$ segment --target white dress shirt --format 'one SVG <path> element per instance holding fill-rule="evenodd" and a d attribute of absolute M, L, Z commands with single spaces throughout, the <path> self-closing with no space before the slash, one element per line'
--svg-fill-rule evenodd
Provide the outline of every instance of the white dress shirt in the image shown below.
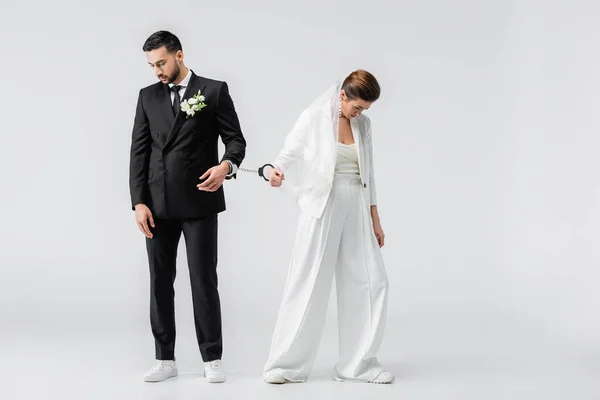
<path fill-rule="evenodd" d="M 180 86 L 179 93 L 180 99 L 182 99 L 190 80 L 192 72 L 189 68 L 187 74 L 183 79 L 178 85 Z M 175 96 L 174 90 L 170 90 L 170 96 L 172 105 L 173 103 Z M 172 89 L 173 86 L 175 86 L 175 83 L 169 83 L 169 88 Z"/>

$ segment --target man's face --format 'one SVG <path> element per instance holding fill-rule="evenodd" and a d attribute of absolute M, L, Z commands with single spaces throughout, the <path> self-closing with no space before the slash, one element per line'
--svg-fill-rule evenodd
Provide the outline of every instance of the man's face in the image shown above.
<path fill-rule="evenodd" d="M 168 52 L 165 46 L 162 47 L 146 52 L 146 56 L 149 64 L 153 69 L 155 76 L 157 76 L 160 81 L 166 84 L 174 82 L 182 71 L 180 66 L 183 60 L 183 52 L 180 50 L 173 54 Z"/>

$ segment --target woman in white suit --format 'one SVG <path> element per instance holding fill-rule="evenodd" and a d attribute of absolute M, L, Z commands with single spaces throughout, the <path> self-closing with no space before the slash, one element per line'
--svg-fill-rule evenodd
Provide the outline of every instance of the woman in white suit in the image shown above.
<path fill-rule="evenodd" d="M 273 163 L 275 167 L 269 175 L 271 185 L 277 187 L 283 185 L 288 169 L 299 164 L 300 187 L 297 202 L 301 211 L 287 280 L 272 340 L 270 355 L 263 371 L 265 382 L 277 384 L 306 381 L 313 365 L 324 324 L 334 273 L 336 278 L 339 336 L 339 361 L 334 368 L 333 379 L 341 381 L 380 383 L 392 383 L 395 377 L 380 365 L 376 356 L 382 340 L 387 312 L 388 280 L 380 248 L 384 245 L 384 233 L 379 219 L 374 175 L 371 122 L 362 112 L 380 97 L 380 87 L 374 76 L 367 71 L 357 70 L 331 87 L 303 112 L 285 141 L 284 146 Z"/>

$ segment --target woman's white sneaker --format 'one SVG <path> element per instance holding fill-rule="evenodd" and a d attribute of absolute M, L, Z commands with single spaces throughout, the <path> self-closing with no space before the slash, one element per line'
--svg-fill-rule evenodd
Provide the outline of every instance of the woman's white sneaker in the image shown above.
<path fill-rule="evenodd" d="M 382 370 L 376 377 L 370 380 L 363 380 L 347 378 L 341 377 L 335 368 L 332 378 L 336 381 L 341 382 L 371 383 L 374 384 L 389 384 L 395 381 L 395 378 L 393 374 L 386 370 Z"/>
<path fill-rule="evenodd" d="M 283 384 L 287 382 L 286 378 L 278 374 L 270 374 L 265 378 L 265 382 L 271 384 Z"/>
<path fill-rule="evenodd" d="M 380 384 L 389 384 L 393 382 L 394 382 L 395 378 L 393 374 L 388 371 L 384 370 L 376 377 L 370 381 L 369 382 L 369 383 Z"/>

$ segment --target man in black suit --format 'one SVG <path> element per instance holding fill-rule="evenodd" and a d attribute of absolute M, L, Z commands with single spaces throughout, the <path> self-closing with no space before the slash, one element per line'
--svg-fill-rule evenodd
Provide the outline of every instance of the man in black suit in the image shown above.
<path fill-rule="evenodd" d="M 148 62 L 160 81 L 140 90 L 137 105 L 132 135 L 129 180 L 131 201 L 138 227 L 146 237 L 146 245 L 149 262 L 151 291 L 150 312 L 151 327 L 155 342 L 156 363 L 144 377 L 147 382 L 157 382 L 178 375 L 174 352 L 175 338 L 174 298 L 173 286 L 176 274 L 176 258 L 178 245 L 182 232 L 185 240 L 192 292 L 195 326 L 198 344 L 204 363 L 205 376 L 209 382 L 224 382 L 226 377 L 221 367 L 222 343 L 220 301 L 217 286 L 217 215 L 226 209 L 222 185 L 225 179 L 233 179 L 245 156 L 246 142 L 226 83 L 198 76 L 184 65 L 182 47 L 178 38 L 170 32 L 158 31 L 150 36 L 143 46 Z M 182 103 L 196 96 L 206 105 L 191 116 L 182 110 Z M 218 156 L 219 136 L 226 147 L 221 161 Z"/>

